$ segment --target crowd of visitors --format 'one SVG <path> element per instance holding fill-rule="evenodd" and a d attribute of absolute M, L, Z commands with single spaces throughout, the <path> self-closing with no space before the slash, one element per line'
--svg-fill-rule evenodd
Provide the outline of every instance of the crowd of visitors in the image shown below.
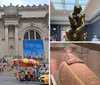
<path fill-rule="evenodd" d="M 41 62 L 41 63 L 37 65 L 37 64 L 32 65 L 34 66 L 26 67 L 19 67 L 17 63 L 13 64 L 10 63 L 12 62 L 10 62 L 4 57 L 0 59 L 0 73 L 5 73 L 6 71 L 10 71 L 14 70 L 15 74 L 15 77 L 20 80 L 27 80 L 25 81 L 29 80 L 34 81 L 38 80 L 41 75 L 47 74 L 48 76 L 49 72 L 48 67 L 44 62 Z"/>
<path fill-rule="evenodd" d="M 15 72 L 15 76 L 18 80 L 18 78 L 21 80 L 39 80 L 37 79 L 41 76 L 39 75 L 48 74 L 49 73 L 48 69 L 45 64 L 40 64 L 42 65 L 34 65 L 34 67 L 20 67 L 19 71 L 18 69 L 16 73 Z"/>
<path fill-rule="evenodd" d="M 6 58 L 4 57 L 0 59 L 0 73 L 3 73 L 5 70 L 8 64 L 8 62 Z"/>

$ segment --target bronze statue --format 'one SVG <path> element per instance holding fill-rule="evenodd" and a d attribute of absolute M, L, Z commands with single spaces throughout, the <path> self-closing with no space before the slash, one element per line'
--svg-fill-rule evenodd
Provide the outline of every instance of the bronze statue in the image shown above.
<path fill-rule="evenodd" d="M 85 24 L 84 25 L 85 21 L 85 14 L 82 14 L 81 12 L 82 8 L 81 5 L 75 5 L 74 7 L 74 11 L 70 14 L 69 18 L 71 30 L 70 28 L 66 33 L 67 37 L 68 37 L 69 41 L 83 41 L 84 39 L 84 35 L 83 31 Z"/>

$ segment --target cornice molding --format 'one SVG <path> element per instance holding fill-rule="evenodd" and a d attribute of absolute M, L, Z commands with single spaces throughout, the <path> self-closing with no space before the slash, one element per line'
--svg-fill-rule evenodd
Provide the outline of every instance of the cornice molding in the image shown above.
<path fill-rule="evenodd" d="M 19 11 L 34 11 L 32 10 L 36 11 L 43 10 L 48 10 L 49 8 L 50 7 L 46 4 L 45 3 L 43 7 L 40 3 L 37 7 L 36 5 L 30 6 L 31 5 L 24 6 L 22 5 L 19 7 L 18 8 Z"/>
<path fill-rule="evenodd" d="M 12 7 L 17 8 L 19 12 L 20 11 L 36 11 L 49 10 L 49 5 L 45 4 L 43 5 L 39 4 L 38 6 L 34 5 L 33 6 L 27 5 L 28 6 L 20 5 L 22 6 L 16 5 L 17 6 L 12 5 L 12 4 L 11 2 L 9 6 L 2 5 L 4 6 L 2 8 L 0 5 L 0 11 L 3 11 L 4 13 L 5 8 Z"/>
<path fill-rule="evenodd" d="M 20 19 L 22 15 L 2 15 L 2 19 L 10 19 L 11 20 L 16 19 Z"/>
<path fill-rule="evenodd" d="M 46 18 L 47 19 L 48 18 L 43 17 L 45 18 L 20 18 L 20 23 L 23 22 L 21 23 L 28 22 L 47 22 Z"/>

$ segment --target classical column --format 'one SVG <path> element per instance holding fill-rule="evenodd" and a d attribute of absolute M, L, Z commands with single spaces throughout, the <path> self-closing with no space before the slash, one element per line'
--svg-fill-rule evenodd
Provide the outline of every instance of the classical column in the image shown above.
<path fill-rule="evenodd" d="M 18 55 L 18 25 L 15 25 L 15 55 Z"/>
<path fill-rule="evenodd" d="M 5 29 L 5 55 L 8 55 L 8 26 L 6 24 Z"/>

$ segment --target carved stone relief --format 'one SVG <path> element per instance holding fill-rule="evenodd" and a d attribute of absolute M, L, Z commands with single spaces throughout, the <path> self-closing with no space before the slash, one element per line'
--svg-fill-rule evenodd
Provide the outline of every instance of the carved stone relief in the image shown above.
<path fill-rule="evenodd" d="M 6 15 L 14 15 L 18 14 L 18 8 L 14 6 L 13 7 L 11 3 L 10 6 L 6 7 L 5 8 L 4 10 Z"/>

